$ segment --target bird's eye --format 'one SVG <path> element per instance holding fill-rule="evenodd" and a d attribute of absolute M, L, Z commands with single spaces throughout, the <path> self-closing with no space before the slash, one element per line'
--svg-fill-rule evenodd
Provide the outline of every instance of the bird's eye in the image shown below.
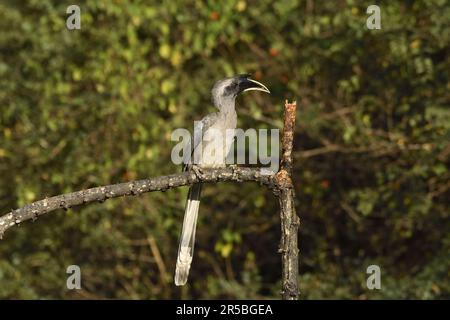
<path fill-rule="evenodd" d="M 226 95 L 230 95 L 236 92 L 237 92 L 237 83 L 233 83 L 228 85 L 224 88 L 223 94 Z"/>

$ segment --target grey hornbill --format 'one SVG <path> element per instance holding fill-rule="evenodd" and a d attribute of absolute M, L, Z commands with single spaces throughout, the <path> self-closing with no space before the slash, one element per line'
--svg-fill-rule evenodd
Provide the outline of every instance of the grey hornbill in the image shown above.
<path fill-rule="evenodd" d="M 270 93 L 266 86 L 257 81 L 250 79 L 248 74 L 242 74 L 217 81 L 213 87 L 212 92 L 212 98 L 214 105 L 219 111 L 208 115 L 200 121 L 196 123 L 194 130 L 194 137 L 187 149 L 191 151 L 183 156 L 184 170 L 204 168 L 216 168 L 225 166 L 226 157 L 233 144 L 234 132 L 236 128 L 237 116 L 235 109 L 235 102 L 236 98 L 240 93 L 253 90 Z M 200 200 L 201 184 L 196 184 L 190 187 L 187 200 L 183 224 L 178 252 L 174 281 L 177 286 L 184 285 L 187 281 L 194 250 L 195 233 Z M 212 146 L 222 146 L 220 152 L 215 152 L 211 153 L 205 152 Z"/>

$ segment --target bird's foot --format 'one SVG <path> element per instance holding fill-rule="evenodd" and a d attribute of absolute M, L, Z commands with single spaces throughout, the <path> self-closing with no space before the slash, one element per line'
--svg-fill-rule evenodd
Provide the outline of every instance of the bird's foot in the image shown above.
<path fill-rule="evenodd" d="M 229 168 L 232 170 L 233 174 L 234 174 L 239 167 L 237 164 L 231 164 L 226 167 Z"/>
<path fill-rule="evenodd" d="M 200 166 L 196 165 L 192 165 L 191 168 L 191 169 L 199 180 L 203 179 L 203 170 Z"/>

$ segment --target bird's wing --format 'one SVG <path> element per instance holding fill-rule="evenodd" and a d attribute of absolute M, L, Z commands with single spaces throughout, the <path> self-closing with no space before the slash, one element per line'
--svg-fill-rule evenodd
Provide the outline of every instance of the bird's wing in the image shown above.
<path fill-rule="evenodd" d="M 183 171 L 188 170 L 190 166 L 193 159 L 191 159 L 194 153 L 195 148 L 202 142 L 204 133 L 217 121 L 218 115 L 217 113 L 211 113 L 206 116 L 200 121 L 195 122 L 194 129 L 194 134 L 190 141 L 188 141 L 188 146 L 187 150 L 190 150 L 190 153 L 184 154 L 183 159 Z"/>

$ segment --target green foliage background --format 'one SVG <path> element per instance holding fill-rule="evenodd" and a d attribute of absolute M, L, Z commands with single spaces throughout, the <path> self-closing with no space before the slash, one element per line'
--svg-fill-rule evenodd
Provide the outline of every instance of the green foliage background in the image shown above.
<path fill-rule="evenodd" d="M 137 1 L 125 0 L 105 1 L 1 0 L 0 5 L 0 207 L 2 213 L 44 197 L 100 185 L 177 172 L 181 169 L 170 162 L 170 133 L 177 127 L 192 128 L 193 121 L 214 110 L 210 102 L 210 88 L 216 79 L 248 71 L 272 90 L 272 96 L 255 93 L 245 95 L 238 100 L 239 128 L 280 128 L 284 99 L 295 99 L 299 102 L 295 160 L 295 181 L 301 226 L 300 239 L 302 299 L 335 298 L 365 299 L 388 298 L 450 298 L 450 266 L 449 177 L 450 138 L 449 81 L 450 6 L 446 0 L 380 1 L 382 30 L 366 29 L 366 9 L 374 1 L 313 1 L 309 0 L 259 1 Z M 54 299 L 115 298 L 147 299 L 164 298 L 278 298 L 280 287 L 279 227 L 278 206 L 271 193 L 254 184 L 221 184 L 206 186 L 200 212 L 196 252 L 188 286 L 179 289 L 173 285 L 172 278 L 187 189 L 182 188 L 57 212 L 8 231 L 0 244 L 0 298 Z M 366 289 L 366 268 L 375 263 L 382 269 L 382 291 Z M 82 290 L 66 290 L 67 265 L 78 264 L 82 271 Z M 66 8 L 73 3 L 81 6 L 81 30 L 66 30 Z"/>

